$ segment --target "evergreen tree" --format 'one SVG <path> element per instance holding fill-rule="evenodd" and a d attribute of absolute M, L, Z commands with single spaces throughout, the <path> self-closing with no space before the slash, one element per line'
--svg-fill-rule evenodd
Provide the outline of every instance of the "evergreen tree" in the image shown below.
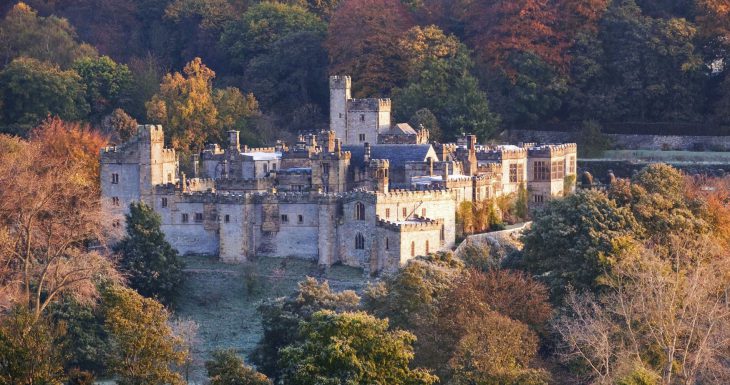
<path fill-rule="evenodd" d="M 182 280 L 183 263 L 179 258 L 177 251 L 166 241 L 164 233 L 160 229 L 161 217 L 143 202 L 130 204 L 130 212 L 126 217 L 127 235 L 120 243 L 115 246 L 115 252 L 120 254 L 120 271 L 128 275 L 130 286 L 144 296 L 157 298 L 168 305 L 173 299 Z"/>

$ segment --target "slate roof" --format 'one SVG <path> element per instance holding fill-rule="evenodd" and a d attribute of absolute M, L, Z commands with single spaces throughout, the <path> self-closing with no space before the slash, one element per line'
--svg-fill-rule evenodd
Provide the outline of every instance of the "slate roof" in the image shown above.
<path fill-rule="evenodd" d="M 391 127 L 391 129 L 385 134 L 398 135 L 417 135 L 417 132 L 407 123 L 398 123 Z"/>
<path fill-rule="evenodd" d="M 432 149 L 431 144 L 379 144 L 377 145 L 371 145 L 371 159 L 388 159 L 390 162 L 390 169 L 404 168 L 406 163 L 412 161 L 424 162 Z M 351 160 L 351 165 L 362 168 L 364 165 L 364 146 L 360 145 L 350 145 L 341 147 L 343 151 L 350 151 L 352 155 Z"/>

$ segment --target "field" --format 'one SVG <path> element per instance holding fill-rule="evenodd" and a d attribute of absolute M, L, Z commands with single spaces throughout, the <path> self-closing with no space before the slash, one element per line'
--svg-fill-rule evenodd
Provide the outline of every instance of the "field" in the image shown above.
<path fill-rule="evenodd" d="M 298 284 L 306 275 L 328 280 L 331 286 L 337 290 L 361 290 L 365 285 L 367 280 L 360 269 L 343 266 L 334 266 L 325 272 L 319 268 L 315 262 L 286 258 L 260 258 L 254 262 L 245 264 L 223 264 L 214 257 L 184 257 L 186 264 L 185 283 L 175 310 L 177 317 L 196 321 L 199 325 L 198 337 L 199 341 L 193 355 L 194 359 L 191 381 L 200 384 L 205 377 L 203 363 L 214 349 L 232 348 L 245 357 L 254 347 L 261 334 L 260 318 L 256 309 L 260 302 L 268 298 L 289 295 L 295 291 Z"/>
<path fill-rule="evenodd" d="M 594 160 L 605 160 L 630 161 L 646 163 L 657 162 L 665 162 L 674 164 L 691 163 L 722 164 L 726 164 L 730 163 L 730 152 L 710 152 L 688 151 L 670 151 L 648 150 L 610 150 L 604 152 L 602 158 Z M 583 161 L 591 161 L 595 159 L 580 159 Z"/>

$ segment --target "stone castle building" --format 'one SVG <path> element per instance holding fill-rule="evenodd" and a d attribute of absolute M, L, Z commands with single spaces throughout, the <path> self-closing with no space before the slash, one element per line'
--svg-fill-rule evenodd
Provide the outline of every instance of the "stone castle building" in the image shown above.
<path fill-rule="evenodd" d="M 537 207 L 550 199 L 573 191 L 575 184 L 576 144 L 501 146 L 480 146 L 473 135 L 466 135 L 453 144 L 429 144 L 427 129 L 415 130 L 403 123 L 391 125 L 389 99 L 350 99 L 350 77 L 334 75 L 331 79 L 331 130 L 302 136 L 294 144 L 277 143 L 274 147 L 252 148 L 240 145 L 238 132 L 230 130 L 228 146 L 208 145 L 202 153 L 193 157 L 193 176 L 182 173 L 174 150 L 165 148 L 163 127 L 155 125 L 140 125 L 137 136 L 126 143 L 101 151 L 101 185 L 105 209 L 114 214 L 119 227 L 131 201 L 144 201 L 162 217 L 162 228 L 171 244 L 182 253 L 218 255 L 222 261 L 239 262 L 262 256 L 312 259 L 324 266 L 340 263 L 360 267 L 371 273 L 396 269 L 410 258 L 453 247 L 455 240 L 455 216 L 457 205 L 464 201 L 481 201 L 516 193 L 522 185 L 528 191 L 530 206 Z"/>

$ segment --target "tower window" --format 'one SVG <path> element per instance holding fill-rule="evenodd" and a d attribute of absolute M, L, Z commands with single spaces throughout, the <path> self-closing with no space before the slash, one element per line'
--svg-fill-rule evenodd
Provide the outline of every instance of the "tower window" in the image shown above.
<path fill-rule="evenodd" d="M 112 173 L 111 176 L 111 183 L 114 184 L 118 184 L 119 182 L 119 174 L 115 173 Z"/>
<path fill-rule="evenodd" d="M 365 140 L 365 134 L 359 134 L 359 140 L 360 142 L 364 142 Z"/>
<path fill-rule="evenodd" d="M 230 221 L 230 215 L 226 214 L 224 217 L 224 221 L 225 223 L 229 223 Z"/>
<path fill-rule="evenodd" d="M 357 202 L 355 206 L 355 219 L 358 220 L 365 220 L 365 207 L 363 203 L 359 202 Z"/>
<path fill-rule="evenodd" d="M 362 250 L 364 249 L 365 240 L 363 235 L 361 233 L 357 233 L 357 234 L 355 238 L 355 249 Z"/>
<path fill-rule="evenodd" d="M 284 223 L 288 223 L 288 216 L 286 214 L 282 214 L 284 215 L 281 215 L 281 222 Z"/>
<path fill-rule="evenodd" d="M 189 219 L 188 215 L 187 213 L 183 213 L 181 217 L 181 219 L 183 223 L 187 223 Z"/>
<path fill-rule="evenodd" d="M 161 207 L 163 207 L 163 208 L 168 206 L 168 199 L 166 197 L 162 197 L 164 198 L 161 198 Z"/>
<path fill-rule="evenodd" d="M 119 206 L 120 204 L 119 198 L 117 197 L 112 197 L 112 205 L 115 206 Z"/>
<path fill-rule="evenodd" d="M 390 210 L 391 209 L 387 208 L 386 207 L 385 214 L 386 219 L 389 219 L 390 217 Z"/>
<path fill-rule="evenodd" d="M 362 114 L 360 116 L 360 121 L 363 122 L 365 121 L 365 116 L 366 115 Z"/>
<path fill-rule="evenodd" d="M 389 250 L 389 238 L 386 237 L 385 240 L 385 249 L 388 250 Z"/>
<path fill-rule="evenodd" d="M 407 208 L 403 207 L 405 208 L 402 208 L 402 215 L 404 219 L 407 219 Z"/>
<path fill-rule="evenodd" d="M 195 213 L 195 222 L 203 222 L 203 214 L 201 213 Z"/>
<path fill-rule="evenodd" d="M 298 223 L 301 223 L 299 224 L 303 223 L 303 215 L 298 215 Z"/>
<path fill-rule="evenodd" d="M 430 241 L 426 240 L 425 245 L 425 250 L 426 254 L 428 254 L 430 250 L 429 246 L 429 242 Z"/>

